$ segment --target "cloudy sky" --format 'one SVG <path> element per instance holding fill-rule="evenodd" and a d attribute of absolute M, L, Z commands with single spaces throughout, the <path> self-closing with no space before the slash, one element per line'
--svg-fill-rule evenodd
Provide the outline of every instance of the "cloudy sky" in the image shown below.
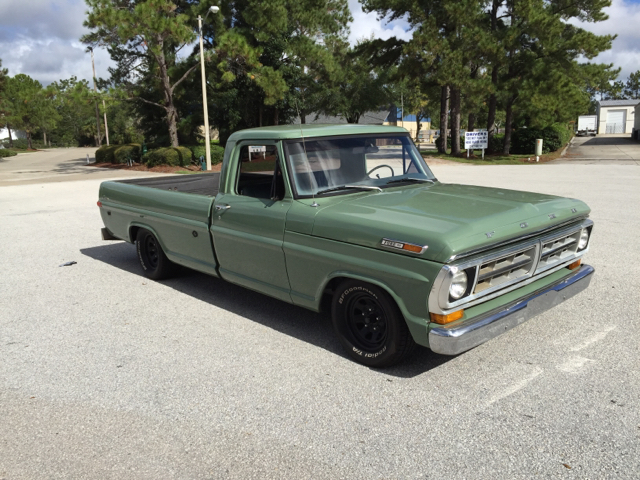
<path fill-rule="evenodd" d="M 25 73 L 45 84 L 74 75 L 80 78 L 92 78 L 90 56 L 79 41 L 80 36 L 87 31 L 82 26 L 86 8 L 83 0 L 0 0 L 0 56 L 3 66 L 9 69 L 10 75 Z M 585 24 L 584 27 L 599 34 L 617 33 L 618 37 L 613 44 L 613 49 L 599 56 L 595 61 L 612 63 L 623 69 L 619 78 L 624 80 L 632 72 L 640 69 L 640 0 L 613 0 L 612 6 L 607 9 L 610 20 L 596 24 Z M 406 24 L 399 22 L 389 24 L 376 18 L 376 13 L 363 13 L 357 0 L 348 0 L 355 20 L 351 26 L 350 40 L 354 43 L 359 39 L 373 37 L 386 38 L 397 36 L 405 39 L 410 37 Z M 96 68 L 98 77 L 108 77 L 107 69 L 110 64 L 109 55 L 103 50 L 96 50 Z"/>

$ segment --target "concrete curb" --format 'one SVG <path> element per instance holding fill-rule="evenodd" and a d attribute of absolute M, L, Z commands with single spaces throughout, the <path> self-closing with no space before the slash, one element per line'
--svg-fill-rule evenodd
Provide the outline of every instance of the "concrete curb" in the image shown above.
<path fill-rule="evenodd" d="M 575 136 L 571 138 L 570 142 L 566 145 L 561 154 L 560 157 L 564 157 L 568 148 L 572 145 L 575 138 L 576 138 Z"/>

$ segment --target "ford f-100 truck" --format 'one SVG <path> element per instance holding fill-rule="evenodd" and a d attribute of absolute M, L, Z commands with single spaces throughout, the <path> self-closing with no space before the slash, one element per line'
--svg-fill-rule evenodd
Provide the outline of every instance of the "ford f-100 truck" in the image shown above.
<path fill-rule="evenodd" d="M 102 239 L 120 239 L 135 244 L 143 274 L 152 279 L 167 278 L 178 264 L 315 311 L 330 307 L 335 332 L 352 359 L 371 367 L 384 367 L 404 359 L 418 343 L 439 354 L 455 355 L 475 347 L 587 288 L 595 269 L 580 262 L 587 251 L 593 226 L 586 203 L 575 199 L 512 190 L 442 183 L 433 175 L 405 129 L 396 127 L 348 125 L 263 127 L 236 132 L 227 141 L 221 172 L 102 182 L 97 203 L 105 226 Z"/>

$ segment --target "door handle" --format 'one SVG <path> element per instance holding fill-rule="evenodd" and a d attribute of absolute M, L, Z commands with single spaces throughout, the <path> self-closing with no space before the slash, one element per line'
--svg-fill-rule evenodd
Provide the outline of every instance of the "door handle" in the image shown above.
<path fill-rule="evenodd" d="M 218 212 L 230 209 L 232 207 L 229 205 L 216 205 L 215 208 L 216 211 Z"/>

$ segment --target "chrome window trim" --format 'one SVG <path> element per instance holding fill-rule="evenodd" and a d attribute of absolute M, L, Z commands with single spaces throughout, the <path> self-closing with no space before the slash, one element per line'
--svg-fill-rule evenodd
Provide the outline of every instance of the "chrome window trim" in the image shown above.
<path fill-rule="evenodd" d="M 428 300 L 428 306 L 429 312 L 445 315 L 462 308 L 468 308 L 497 297 L 545 277 L 576 261 L 589 251 L 590 241 L 585 249 L 578 251 L 567 259 L 542 270 L 538 271 L 541 254 L 542 244 L 564 236 L 568 236 L 582 230 L 593 226 L 593 222 L 586 218 L 580 225 L 562 229 L 553 233 L 494 253 L 456 264 L 446 265 L 441 269 L 433 283 Z M 487 289 L 477 294 L 471 294 L 453 302 L 449 302 L 449 287 L 453 275 L 459 271 L 475 267 L 475 276 L 470 290 L 472 293 L 478 280 L 478 269 L 484 263 L 503 257 L 509 256 L 529 249 L 536 246 L 535 255 L 530 271 L 525 275 L 513 280 Z"/>

